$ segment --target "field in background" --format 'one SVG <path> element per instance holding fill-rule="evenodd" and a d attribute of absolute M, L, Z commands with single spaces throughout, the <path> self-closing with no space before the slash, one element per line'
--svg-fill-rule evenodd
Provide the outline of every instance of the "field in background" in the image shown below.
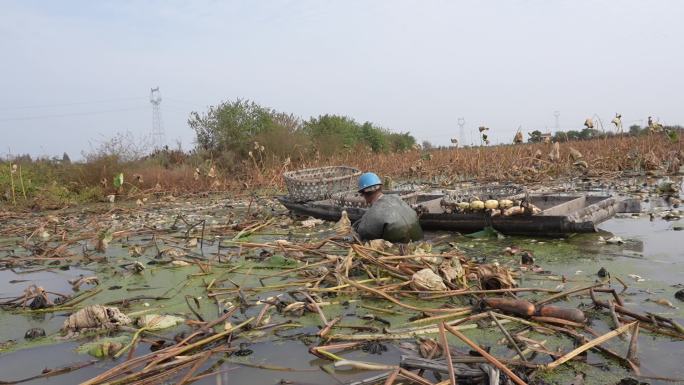
<path fill-rule="evenodd" d="M 81 203 L 105 200 L 108 195 L 115 194 L 121 199 L 136 199 L 152 195 L 174 195 L 211 192 L 230 192 L 236 194 L 244 194 L 256 189 L 284 190 L 283 172 L 294 169 L 343 164 L 378 173 L 382 177 L 394 180 L 427 182 L 446 187 L 453 183 L 465 180 L 529 183 L 582 176 L 611 178 L 638 173 L 659 175 L 676 174 L 684 163 L 684 154 L 681 137 L 673 140 L 663 135 L 645 135 L 641 136 L 618 136 L 560 143 L 557 155 L 552 154 L 554 144 L 545 143 L 423 150 L 415 149 L 397 153 L 374 152 L 367 148 L 357 147 L 329 157 L 323 157 L 305 149 L 296 156 L 277 155 L 267 147 L 228 167 L 222 167 L 205 158 L 172 150 L 159 151 L 139 159 L 124 161 L 116 154 L 102 154 L 85 162 L 72 163 L 65 160 L 40 160 L 18 159 L 13 162 L 0 163 L 0 207 L 44 209 L 58 208 Z M 124 185 L 119 190 L 113 187 L 112 178 L 119 173 L 125 173 Z"/>

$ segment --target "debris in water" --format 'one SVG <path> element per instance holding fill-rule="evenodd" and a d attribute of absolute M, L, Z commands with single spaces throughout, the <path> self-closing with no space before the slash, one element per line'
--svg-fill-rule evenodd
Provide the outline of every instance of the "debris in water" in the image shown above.
<path fill-rule="evenodd" d="M 439 271 L 447 282 L 455 284 L 460 287 L 464 287 L 467 286 L 467 282 L 465 274 L 465 271 L 458 258 L 453 258 L 447 259 L 445 258 L 440 265 Z"/>
<path fill-rule="evenodd" d="M 638 275 L 634 274 L 628 274 L 628 276 L 638 282 L 644 282 L 645 280 L 645 279 Z"/>
<path fill-rule="evenodd" d="M 46 336 L 46 333 L 44 329 L 40 328 L 31 328 L 26 331 L 24 337 L 25 339 L 30 340 L 37 338 L 44 337 Z"/>
<path fill-rule="evenodd" d="M 239 350 L 234 353 L 234 355 L 242 357 L 243 356 L 248 356 L 252 354 L 253 354 L 253 350 L 246 348 L 250 345 L 248 343 L 244 343 L 244 342 L 239 344 Z"/>
<path fill-rule="evenodd" d="M 135 245 L 131 245 L 128 250 L 131 257 L 139 257 L 143 255 L 144 251 L 145 250 L 141 247 L 143 246 Z"/>
<path fill-rule="evenodd" d="M 304 228 L 312 228 L 316 226 L 324 223 L 324 221 L 316 218 L 310 217 L 311 218 L 305 220 L 301 222 L 301 227 Z"/>
<path fill-rule="evenodd" d="M 490 308 L 498 310 L 509 314 L 513 314 L 524 317 L 529 317 L 535 314 L 535 305 L 528 301 L 504 298 L 497 298 L 491 297 L 483 299 L 483 304 Z"/>
<path fill-rule="evenodd" d="M 488 290 L 508 289 L 517 286 L 509 270 L 500 266 L 492 264 L 485 264 L 477 267 L 477 274 L 480 280 L 482 288 Z"/>
<path fill-rule="evenodd" d="M 391 249 L 394 245 L 392 243 L 383 239 L 375 239 L 368 241 L 366 244 L 369 248 L 380 251 L 383 251 L 387 249 Z"/>
<path fill-rule="evenodd" d="M 521 264 L 526 265 L 533 265 L 534 263 L 534 259 L 531 253 L 527 251 L 523 251 L 521 254 Z"/>
<path fill-rule="evenodd" d="M 341 214 L 340 220 L 335 224 L 334 229 L 337 235 L 344 236 L 352 232 L 352 225 L 346 210 L 343 210 Z"/>
<path fill-rule="evenodd" d="M 411 282 L 412 286 L 417 290 L 426 290 L 433 291 L 446 290 L 447 288 L 443 281 L 441 277 L 435 273 L 429 268 L 425 268 L 413 274 Z"/>
<path fill-rule="evenodd" d="M 380 355 L 384 352 L 388 351 L 387 346 L 383 344 L 378 341 L 365 341 L 361 346 L 362 351 L 366 352 L 367 353 Z"/>
<path fill-rule="evenodd" d="M 504 254 L 509 255 L 516 255 L 520 250 L 518 247 L 514 246 L 509 246 L 504 249 Z"/>
<path fill-rule="evenodd" d="M 137 321 L 137 326 L 146 328 L 150 330 L 159 330 L 168 328 L 173 327 L 184 322 L 185 318 L 171 315 L 147 314 L 140 317 Z"/>
<path fill-rule="evenodd" d="M 622 238 L 617 236 L 614 236 L 607 239 L 601 236 L 600 236 L 598 241 L 599 243 L 614 244 L 623 244 L 624 242 Z"/>
<path fill-rule="evenodd" d="M 96 276 L 82 276 L 77 279 L 67 281 L 71 284 L 74 291 L 79 291 L 81 286 L 84 285 L 94 284 L 95 285 L 99 285 L 99 278 Z"/>
<path fill-rule="evenodd" d="M 621 379 L 619 383 L 615 384 L 618 385 L 651 385 L 648 383 L 639 381 L 636 379 L 630 377 L 626 377 L 626 378 Z"/>
<path fill-rule="evenodd" d="M 678 309 L 677 307 L 672 304 L 669 300 L 662 298 L 660 298 L 655 300 L 647 299 L 645 300 L 652 302 L 653 302 L 662 306 L 668 307 L 674 309 Z"/>
<path fill-rule="evenodd" d="M 62 330 L 75 332 L 85 329 L 109 329 L 130 324 L 131 322 L 130 318 L 124 314 L 116 307 L 108 307 L 100 305 L 90 305 L 72 314 L 64 322 Z"/>
<path fill-rule="evenodd" d="M 684 289 L 680 289 L 674 294 L 675 298 L 676 298 L 681 301 L 684 301 Z"/>
<path fill-rule="evenodd" d="M 119 336 L 121 337 L 106 338 L 100 339 L 84 344 L 76 350 L 80 353 L 86 353 L 94 357 L 99 358 L 114 357 L 125 345 L 130 339 L 128 336 Z"/>

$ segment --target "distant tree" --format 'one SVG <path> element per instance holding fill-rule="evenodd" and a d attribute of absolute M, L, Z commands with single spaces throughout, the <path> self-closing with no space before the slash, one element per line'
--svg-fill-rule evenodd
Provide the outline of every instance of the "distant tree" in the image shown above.
<path fill-rule="evenodd" d="M 354 119 L 344 116 L 326 114 L 315 118 L 313 117 L 303 123 L 303 130 L 308 135 L 323 154 L 331 154 L 346 149 L 350 149 L 358 143 L 362 133 L 361 126 Z M 367 135 L 370 139 L 370 132 L 366 131 Z"/>
<path fill-rule="evenodd" d="M 555 133 L 553 137 L 553 141 L 564 142 L 569 141 L 578 140 L 582 139 L 581 134 L 579 131 L 574 130 L 571 130 L 567 131 L 560 131 Z"/>
<path fill-rule="evenodd" d="M 387 148 L 387 141 L 385 136 L 383 132 L 375 127 L 369 122 L 365 122 L 361 127 L 361 137 L 364 142 L 371 147 L 372 151 L 377 152 L 385 151 Z"/>
<path fill-rule="evenodd" d="M 303 130 L 312 140 L 323 154 L 331 154 L 338 151 L 351 149 L 358 145 L 368 146 L 373 152 L 394 151 L 401 151 L 411 148 L 415 143 L 415 138 L 408 133 L 395 133 L 383 128 L 378 127 L 369 122 L 360 124 L 350 117 L 326 114 L 309 120 L 303 123 Z"/>
<path fill-rule="evenodd" d="M 65 164 L 70 164 L 71 162 L 69 155 L 65 152 L 64 151 L 62 158 L 62 163 Z"/>
<path fill-rule="evenodd" d="M 416 142 L 415 138 L 408 132 L 402 133 L 397 133 L 389 132 L 385 130 L 389 146 L 389 150 L 395 152 L 400 152 L 408 150 L 412 148 Z"/>
<path fill-rule="evenodd" d="M 576 130 L 570 130 L 566 132 L 567 139 L 570 140 L 578 140 L 582 138 L 581 132 Z"/>
<path fill-rule="evenodd" d="M 113 136 L 99 141 L 94 144 L 91 142 L 89 151 L 82 151 L 82 155 L 88 163 L 99 159 L 110 158 L 125 162 L 128 161 L 138 160 L 148 153 L 150 146 L 150 141 L 143 137 L 137 137 L 131 132 L 117 133 Z"/>
<path fill-rule="evenodd" d="M 188 124 L 195 132 L 198 146 L 204 150 L 215 152 L 229 151 L 243 157 L 247 155 L 254 137 L 276 126 L 274 120 L 275 111 L 247 100 L 238 99 L 233 102 L 224 102 L 216 106 L 211 106 L 207 112 L 201 115 L 195 111 L 191 112 Z"/>
<path fill-rule="evenodd" d="M 12 160 L 14 164 L 15 163 L 30 163 L 32 162 L 32 158 L 30 154 L 24 154 L 16 156 L 13 159 L 7 158 L 8 160 Z"/>
<path fill-rule="evenodd" d="M 531 131 L 533 132 L 528 133 L 529 139 L 528 137 L 528 142 L 531 143 L 538 143 L 542 141 L 542 132 L 538 130 Z"/>
<path fill-rule="evenodd" d="M 579 138 L 584 140 L 589 139 L 600 136 L 601 134 L 599 130 L 591 128 L 585 128 L 581 130 L 579 134 Z"/>
<path fill-rule="evenodd" d="M 567 133 L 563 131 L 559 131 L 555 133 L 552 138 L 552 141 L 557 142 L 564 142 L 568 140 Z"/>
<path fill-rule="evenodd" d="M 642 130 L 641 126 L 634 124 L 629 127 L 629 134 L 635 136 L 637 136 L 643 133 L 643 128 Z"/>
<path fill-rule="evenodd" d="M 422 141 L 422 148 L 426 150 L 429 150 L 433 148 L 434 147 L 431 142 L 430 142 L 426 140 Z"/>
<path fill-rule="evenodd" d="M 210 107 L 206 113 L 191 112 L 188 125 L 195 131 L 198 151 L 205 152 L 222 165 L 239 165 L 239 160 L 245 160 L 253 148 L 261 148 L 275 159 L 295 156 L 320 155 L 327 156 L 337 153 L 367 148 L 375 152 L 397 151 L 409 148 L 416 142 L 410 134 L 395 133 L 367 122 L 360 124 L 350 117 L 329 114 L 313 117 L 303 122 L 296 116 L 276 111 L 247 100 L 237 99 L 236 101 L 226 102 Z"/>

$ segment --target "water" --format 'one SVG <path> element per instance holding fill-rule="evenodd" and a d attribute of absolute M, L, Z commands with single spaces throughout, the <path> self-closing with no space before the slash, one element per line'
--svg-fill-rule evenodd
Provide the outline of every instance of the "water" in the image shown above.
<path fill-rule="evenodd" d="M 684 303 L 675 299 L 676 285 L 684 284 L 684 264 L 683 233 L 673 230 L 673 223 L 643 215 L 638 218 L 614 218 L 602 224 L 601 229 L 625 240 L 623 246 L 598 243 L 599 236 L 610 237 L 606 234 L 579 235 L 565 239 L 533 239 L 525 237 L 508 237 L 504 239 L 477 240 L 440 233 L 427 234 L 436 239 L 445 235 L 468 254 L 488 256 L 487 261 L 511 262 L 501 252 L 505 246 L 515 245 L 533 252 L 537 265 L 567 279 L 564 289 L 585 285 L 597 279 L 596 273 L 602 266 L 630 286 L 623 296 L 627 307 L 640 312 L 648 311 L 674 318 L 684 325 Z M 0 297 L 19 296 L 28 285 L 36 284 L 48 290 L 67 294 L 71 293 L 71 285 L 66 281 L 82 275 L 98 274 L 102 292 L 82 304 L 101 303 L 141 295 L 170 297 L 162 301 L 146 300 L 132 302 L 126 312 L 150 309 L 155 312 L 178 314 L 191 318 L 183 296 L 201 297 L 200 313 L 207 319 L 214 319 L 218 315 L 214 301 L 207 301 L 205 286 L 213 278 L 228 278 L 247 289 L 261 286 L 256 277 L 278 272 L 270 269 L 264 270 L 244 259 L 244 268 L 228 274 L 218 265 L 207 275 L 196 265 L 180 268 L 147 264 L 144 273 L 137 276 L 118 267 L 137 259 L 129 256 L 127 249 L 133 244 L 150 246 L 150 236 L 138 236 L 111 245 L 107 253 L 110 264 L 91 264 L 64 270 L 58 268 L 23 274 L 5 270 L 0 271 Z M 200 384 L 330 384 L 362 379 L 381 372 L 335 369 L 330 361 L 319 359 L 308 352 L 309 347 L 317 345 L 318 317 L 309 313 L 294 320 L 302 325 L 287 332 L 252 334 L 233 343 L 248 342 L 253 353 L 246 357 L 218 355 L 207 362 L 197 373 L 209 367 L 220 368 L 220 372 L 196 382 Z M 14 340 L 17 344 L 8 351 L 0 352 L 0 381 L 16 380 L 39 374 L 44 367 L 53 368 L 93 359 L 74 351 L 81 341 L 57 342 L 49 339 L 26 344 L 22 335 L 29 327 L 43 327 L 49 336 L 57 333 L 69 311 L 35 314 L 2 310 L 0 314 L 0 342 Z M 643 375 L 684 378 L 684 341 L 674 340 L 642 331 L 639 340 L 639 355 Z M 567 384 L 580 370 L 587 373 L 586 384 L 612 384 L 631 373 L 598 353 L 590 352 L 587 358 L 589 364 L 572 364 L 543 377 L 550 383 Z M 84 381 L 121 362 L 123 358 L 117 361 L 105 360 L 71 373 L 25 382 L 29 384 L 67 385 Z M 402 352 L 399 341 L 386 341 L 388 350 L 381 355 L 365 353 L 358 349 L 339 352 L 344 358 L 396 365 Z M 336 305 L 324 308 L 328 318 L 344 315 L 342 324 L 384 327 L 378 322 L 362 320 L 359 316 L 371 312 L 352 304 L 347 306 Z M 503 337 L 491 330 L 465 332 L 479 343 L 491 345 L 495 353 L 502 352 L 496 342 Z M 520 286 L 556 287 L 560 281 L 542 281 L 533 275 L 525 275 Z M 612 321 L 604 310 L 591 326 L 600 333 L 608 331 Z M 566 352 L 574 347 L 569 341 L 537 335 L 534 339 L 548 339 L 549 348 L 559 346 Z M 281 292 L 276 289 L 244 292 L 251 300 L 263 299 Z M 284 238 L 288 231 L 277 226 L 270 233 L 252 241 Z M 393 306 L 402 315 L 388 318 L 394 324 L 402 323 L 416 313 Z M 225 213 L 219 204 L 196 214 L 195 219 Z M 575 297 L 564 305 L 584 307 L 591 313 L 588 297 Z M 604 345 L 624 354 L 627 342 L 615 339 Z M 237 315 L 230 321 L 234 324 L 247 317 L 258 314 L 260 307 L 254 306 L 244 315 Z M 146 263 L 153 260 L 156 250 L 149 246 L 140 260 Z M 208 256 L 218 251 L 216 242 L 206 244 L 203 253 Z M 159 333 L 171 337 L 187 327 L 180 326 Z M 669 300 L 677 309 L 662 306 L 652 301 L 661 298 Z M 148 353 L 149 342 L 141 342 L 135 355 Z M 266 285 L 277 285 L 290 281 L 278 278 L 267 280 Z M 468 350 L 462 342 L 450 338 L 450 343 L 464 351 Z M 373 307 L 388 306 L 386 301 L 370 301 Z M 274 312 L 271 322 L 287 320 Z M 258 250 L 244 250 L 242 256 L 258 254 Z M 296 238 L 308 237 L 302 232 L 290 236 Z M 664 384 L 672 382 L 648 380 L 652 384 Z M 642 277 L 643 281 L 630 278 L 630 274 Z M 29 280 L 25 282 L 8 283 L 13 280 Z M 315 229 L 309 237 L 319 236 Z M 193 212 L 191 206 L 181 212 Z M 159 216 L 168 215 L 159 209 Z M 622 287 L 613 279 L 616 288 Z M 235 294 L 225 297 L 234 300 Z"/>

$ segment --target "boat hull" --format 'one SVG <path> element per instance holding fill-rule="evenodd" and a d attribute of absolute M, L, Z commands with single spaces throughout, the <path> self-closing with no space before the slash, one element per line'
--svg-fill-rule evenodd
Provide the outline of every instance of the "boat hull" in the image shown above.
<path fill-rule="evenodd" d="M 465 233 L 476 232 L 489 226 L 504 234 L 512 235 L 555 236 L 560 236 L 571 233 L 588 233 L 597 231 L 596 225 L 608 219 L 618 212 L 633 212 L 639 210 L 638 204 L 631 200 L 618 199 L 617 197 L 571 197 L 541 196 L 530 196 L 530 200 L 546 207 L 542 215 L 525 215 L 505 217 L 501 216 L 492 217 L 486 213 L 473 213 L 469 214 L 437 212 L 427 212 L 419 215 L 420 224 L 424 230 L 439 231 L 451 231 Z M 342 211 L 346 210 L 349 218 L 353 222 L 359 219 L 365 213 L 365 209 L 352 207 L 345 208 L 335 205 L 330 201 L 306 202 L 294 202 L 285 197 L 280 197 L 279 201 L 293 213 L 303 216 L 309 216 L 330 221 L 337 221 L 341 216 Z"/>

